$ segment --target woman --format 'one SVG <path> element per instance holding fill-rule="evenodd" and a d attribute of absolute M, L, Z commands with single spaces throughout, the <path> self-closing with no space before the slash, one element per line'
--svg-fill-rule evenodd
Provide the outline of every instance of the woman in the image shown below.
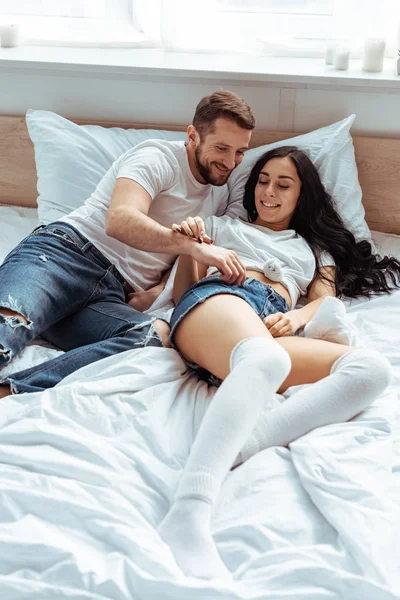
<path fill-rule="evenodd" d="M 304 153 L 293 147 L 281 147 L 265 153 L 254 166 L 245 188 L 244 201 L 250 224 L 236 219 L 211 217 L 205 224 L 217 244 L 235 250 L 246 268 L 245 285 L 228 285 L 212 267 L 208 270 L 184 257 L 180 258 L 174 289 L 176 306 L 171 319 L 171 341 L 191 367 L 203 376 L 211 374 L 222 381 L 200 427 L 169 512 L 159 527 L 159 533 L 170 546 L 178 563 L 186 574 L 206 578 L 230 576 L 213 542 L 210 526 L 211 512 L 223 480 L 233 465 L 242 462 L 263 448 L 289 443 L 317 427 L 350 419 L 363 410 L 384 391 L 390 380 L 390 367 L 387 360 L 371 349 L 353 348 L 330 342 L 293 336 L 298 329 L 308 323 L 326 296 L 342 295 L 356 297 L 389 290 L 387 275 L 395 285 L 400 272 L 400 263 L 392 258 L 379 259 L 371 254 L 371 245 L 365 241 L 356 243 L 351 233 L 345 228 L 321 182 L 314 166 Z M 282 393 L 290 386 L 312 382 L 264 416 L 261 412 L 263 404 L 277 391 Z M 197 218 L 182 223 L 179 230 L 186 235 L 204 236 L 204 223 Z M 308 305 L 294 310 L 299 295 L 307 291 Z"/>

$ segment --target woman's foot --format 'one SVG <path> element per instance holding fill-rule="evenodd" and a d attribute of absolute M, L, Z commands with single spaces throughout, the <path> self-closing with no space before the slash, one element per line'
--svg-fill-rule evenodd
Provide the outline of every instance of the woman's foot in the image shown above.
<path fill-rule="evenodd" d="M 223 562 L 219 554 L 210 530 L 211 505 L 201 500 L 189 498 L 183 498 L 176 501 L 167 515 L 158 527 L 158 531 L 163 540 L 168 544 L 178 565 L 186 575 L 206 579 L 231 579 L 231 574 Z"/>
<path fill-rule="evenodd" d="M 353 346 L 358 346 L 362 345 L 358 337 L 358 333 L 346 319 L 346 309 L 342 301 L 337 298 L 327 296 L 321 304 L 311 321 L 304 327 L 304 337 L 324 340 L 341 344 Z"/>

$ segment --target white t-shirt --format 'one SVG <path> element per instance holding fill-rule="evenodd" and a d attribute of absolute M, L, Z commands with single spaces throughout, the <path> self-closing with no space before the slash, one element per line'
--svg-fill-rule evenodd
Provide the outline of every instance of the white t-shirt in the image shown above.
<path fill-rule="evenodd" d="M 293 230 L 275 231 L 268 228 L 250 223 L 244 222 L 239 218 L 232 218 L 228 216 L 219 217 L 211 216 L 205 222 L 206 232 L 214 241 L 216 245 L 235 251 L 246 268 L 260 272 L 273 281 L 278 281 L 286 287 L 291 297 L 292 307 L 296 306 L 299 296 L 307 294 L 307 288 L 314 276 L 316 268 L 315 258 L 307 242 Z M 335 265 L 334 261 L 328 252 L 324 252 L 319 255 L 321 266 Z M 209 267 L 207 274 L 215 272 L 215 267 Z"/>
<path fill-rule="evenodd" d="M 131 149 L 118 158 L 100 182 L 92 194 L 81 207 L 61 219 L 73 226 L 92 242 L 117 269 L 136 291 L 147 289 L 159 282 L 162 273 L 170 267 L 176 258 L 175 254 L 142 251 L 131 247 L 111 237 L 106 234 L 106 219 L 116 179 L 123 176 L 139 183 L 153 198 L 148 215 L 163 226 L 170 228 L 173 223 L 179 223 L 191 216 L 200 216 L 204 219 L 210 215 L 223 214 L 228 200 L 228 185 L 221 186 L 203 185 L 195 179 L 189 167 L 187 152 L 183 141 L 147 140 Z"/>

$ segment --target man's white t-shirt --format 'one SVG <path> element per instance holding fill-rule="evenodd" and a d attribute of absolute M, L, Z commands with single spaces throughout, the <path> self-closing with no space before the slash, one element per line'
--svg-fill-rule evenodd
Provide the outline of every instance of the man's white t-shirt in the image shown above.
<path fill-rule="evenodd" d="M 308 286 L 314 278 L 316 263 L 312 250 L 304 238 L 291 229 L 281 231 L 277 231 L 252 223 L 244 222 L 239 218 L 232 218 L 228 216 L 219 217 L 211 216 L 205 222 L 206 232 L 214 241 L 216 245 L 235 251 L 247 269 L 260 272 L 273 281 L 278 281 L 286 287 L 290 295 L 293 309 L 295 307 L 300 295 L 306 295 Z M 327 252 L 321 252 L 319 256 L 320 266 L 335 266 L 334 258 Z M 206 273 L 211 274 L 216 268 L 211 266 Z"/>
<path fill-rule="evenodd" d="M 126 152 L 115 161 L 92 194 L 81 207 L 61 219 L 75 227 L 97 247 L 102 253 L 118 270 L 135 291 L 147 289 L 158 283 L 163 272 L 170 268 L 177 256 L 169 253 L 154 253 L 133 248 L 111 237 L 106 234 L 106 219 L 116 179 L 122 177 L 132 179 L 141 185 L 153 199 L 148 216 L 169 229 L 173 223 L 179 223 L 189 217 L 200 216 L 204 219 L 211 215 L 224 214 L 228 200 L 228 186 L 201 185 L 194 177 L 189 166 L 187 152 L 183 141 L 147 140 Z"/>

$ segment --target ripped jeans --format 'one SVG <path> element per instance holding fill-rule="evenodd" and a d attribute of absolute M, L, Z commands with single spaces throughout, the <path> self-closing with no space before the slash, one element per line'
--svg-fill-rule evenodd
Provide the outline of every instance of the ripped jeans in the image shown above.
<path fill-rule="evenodd" d="M 49 225 L 38 227 L 11 252 L 0 267 L 0 308 L 7 308 L 25 317 L 29 323 L 24 322 L 16 316 L 5 316 L 0 313 L 0 382 L 9 384 L 13 393 L 40 391 L 53 386 L 71 373 L 84 366 L 108 356 L 125 351 L 146 346 L 163 346 L 160 337 L 154 327 L 150 315 L 139 312 L 125 302 L 125 281 L 114 266 L 102 255 L 100 251 L 72 226 L 62 222 L 56 222 Z M 38 335 L 66 352 L 56 358 L 33 367 L 1 378 L 1 368 L 20 352 L 30 342 Z"/>

